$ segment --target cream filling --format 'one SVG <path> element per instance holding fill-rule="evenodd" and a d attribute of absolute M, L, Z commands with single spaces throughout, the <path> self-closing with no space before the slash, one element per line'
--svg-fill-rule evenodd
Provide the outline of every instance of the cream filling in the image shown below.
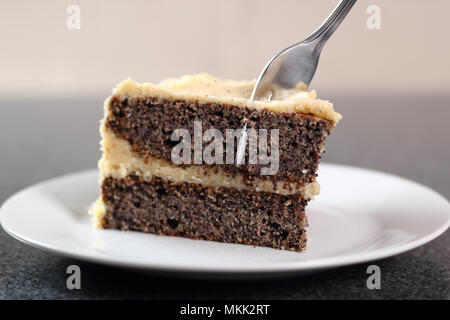
<path fill-rule="evenodd" d="M 277 113 L 283 112 L 290 113 L 301 113 L 312 114 L 316 116 L 336 123 L 341 119 L 341 115 L 335 112 L 332 103 L 328 101 L 317 99 L 315 90 L 307 92 L 300 86 L 292 90 L 287 91 L 279 98 L 275 97 L 269 101 L 249 101 L 255 82 L 256 81 L 223 81 L 215 78 L 207 74 L 203 73 L 196 75 L 187 75 L 177 79 L 167 79 L 156 85 L 149 83 L 140 84 L 130 79 L 126 80 L 118 85 L 113 92 L 113 96 L 133 98 L 149 96 L 169 99 L 192 100 L 201 103 L 214 103 L 227 104 L 244 107 L 253 108 L 258 110 L 265 109 Z"/>
<path fill-rule="evenodd" d="M 102 219 L 105 214 L 106 210 L 106 208 L 101 195 L 100 195 L 94 203 L 90 206 L 89 210 L 89 214 L 92 215 L 92 220 L 94 225 L 98 228 L 102 228 Z"/>

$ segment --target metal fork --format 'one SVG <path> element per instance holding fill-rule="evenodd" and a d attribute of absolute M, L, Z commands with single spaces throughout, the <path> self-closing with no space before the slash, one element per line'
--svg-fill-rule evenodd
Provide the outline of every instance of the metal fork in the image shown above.
<path fill-rule="evenodd" d="M 340 24 L 357 0 L 342 0 L 319 28 L 303 41 L 287 48 L 275 56 L 269 61 L 260 74 L 254 87 L 250 100 L 259 100 L 265 98 L 274 98 L 280 95 L 281 90 L 291 89 L 303 83 L 306 89 L 313 77 L 315 73 L 321 51 L 324 45 Z"/>
<path fill-rule="evenodd" d="M 320 54 L 324 45 L 340 24 L 357 0 L 342 0 L 319 28 L 303 41 L 287 48 L 275 56 L 269 61 L 260 74 L 253 89 L 250 101 L 259 100 L 265 98 L 269 100 L 281 96 L 283 91 L 294 88 L 301 84 L 307 88 L 313 77 L 316 70 Z M 235 163 L 238 167 L 242 162 L 245 150 L 245 143 L 247 132 L 247 122 L 245 122 L 238 143 Z"/>

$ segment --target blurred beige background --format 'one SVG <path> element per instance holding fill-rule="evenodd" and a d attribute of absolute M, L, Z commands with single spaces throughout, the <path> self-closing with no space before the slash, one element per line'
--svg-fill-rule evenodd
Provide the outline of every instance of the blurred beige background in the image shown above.
<path fill-rule="evenodd" d="M 268 59 L 283 48 L 301 40 L 314 30 L 337 4 L 338 0 L 209 0 L 99 1 L 77 0 L 12 1 L 4 0 L 0 2 L 0 95 L 45 94 L 108 94 L 114 85 L 128 77 L 141 81 L 157 82 L 167 77 L 180 76 L 187 73 L 207 72 L 222 78 L 245 79 L 255 78 Z M 338 91 L 378 94 L 382 90 L 399 93 L 446 93 L 450 87 L 450 54 L 448 14 L 450 10 L 450 1 L 360 0 L 323 50 L 318 70 L 311 86 L 327 97 Z M 81 30 L 69 30 L 66 25 L 69 14 L 65 12 L 70 4 L 77 4 L 81 10 Z M 366 23 L 369 16 L 366 11 L 369 5 L 378 5 L 381 9 L 381 30 L 368 30 Z"/>

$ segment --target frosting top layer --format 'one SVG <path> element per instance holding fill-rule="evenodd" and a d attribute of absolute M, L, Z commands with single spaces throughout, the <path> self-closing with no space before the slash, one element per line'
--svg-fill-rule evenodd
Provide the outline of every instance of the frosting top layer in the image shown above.
<path fill-rule="evenodd" d="M 234 105 L 262 110 L 265 109 L 273 112 L 300 113 L 310 114 L 336 123 L 341 119 L 341 115 L 334 111 L 332 102 L 318 99 L 315 91 L 306 91 L 300 86 L 292 90 L 286 91 L 281 99 L 276 97 L 269 101 L 258 100 L 253 102 L 249 100 L 256 80 L 250 81 L 234 81 L 220 80 L 205 73 L 194 75 L 187 75 L 180 78 L 170 78 L 163 81 L 158 84 L 145 83 L 141 84 L 129 79 L 119 84 L 113 91 L 113 96 L 135 97 L 150 96 L 156 96 L 169 99 L 192 100 L 201 103 L 217 103 Z"/>

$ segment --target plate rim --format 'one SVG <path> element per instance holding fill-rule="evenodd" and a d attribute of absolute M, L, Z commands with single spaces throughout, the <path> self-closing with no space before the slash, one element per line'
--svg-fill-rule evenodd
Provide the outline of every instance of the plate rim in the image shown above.
<path fill-rule="evenodd" d="M 31 189 L 79 175 L 98 173 L 98 169 L 87 169 L 66 174 L 42 181 L 29 186 L 15 193 L 6 199 L 0 207 L 0 224 L 7 234 L 19 241 L 38 249 L 54 254 L 82 261 L 117 267 L 151 271 L 162 271 L 166 273 L 191 273 L 214 274 L 246 274 L 291 273 L 322 270 L 364 263 L 394 256 L 411 250 L 430 242 L 446 232 L 450 225 L 450 210 L 447 215 L 447 220 L 438 228 L 424 236 L 393 247 L 380 248 L 373 251 L 339 255 L 328 257 L 315 258 L 309 261 L 294 261 L 280 262 L 275 265 L 262 265 L 228 266 L 224 268 L 207 266 L 193 266 L 175 265 L 171 263 L 140 261 L 128 258 L 124 259 L 119 257 L 108 255 L 97 256 L 85 251 L 81 253 L 71 252 L 55 246 L 36 240 L 31 239 L 8 228 L 3 221 L 5 207 L 17 197 Z M 362 167 L 323 162 L 318 167 L 327 167 L 341 169 L 364 171 L 390 178 L 398 179 L 406 183 L 412 184 L 423 189 L 446 202 L 450 209 L 450 203 L 445 197 L 433 189 L 429 187 L 409 179 L 389 173 Z"/>

